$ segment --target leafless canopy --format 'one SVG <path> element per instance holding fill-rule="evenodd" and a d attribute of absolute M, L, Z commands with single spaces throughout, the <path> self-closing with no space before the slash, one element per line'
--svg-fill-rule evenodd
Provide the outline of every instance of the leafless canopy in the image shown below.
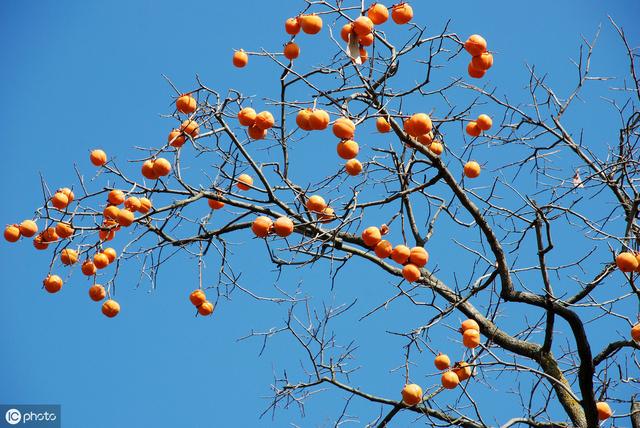
<path fill-rule="evenodd" d="M 279 52 L 264 50 L 249 51 L 250 61 L 269 61 L 281 68 L 279 99 L 250 99 L 235 89 L 220 93 L 199 80 L 193 88 L 174 88 L 176 97 L 187 92 L 197 99 L 197 110 L 188 117 L 199 124 L 200 133 L 181 147 L 136 147 L 135 164 L 162 156 L 172 161 L 171 175 L 154 181 L 128 175 L 111 159 L 89 183 L 78 171 L 75 202 L 62 211 L 46 203 L 37 215 L 48 227 L 62 221 L 74 224 L 74 237 L 57 242 L 50 268 L 55 273 L 60 249 L 71 246 L 88 258 L 107 243 L 99 239 L 106 193 L 114 189 L 153 200 L 154 209 L 134 219 L 132 238 L 119 252 L 107 291 L 113 297 L 121 263 L 138 263 L 144 279 L 155 284 L 158 267 L 177 252 L 188 252 L 203 270 L 206 261 L 219 260 L 217 284 L 201 287 L 221 301 L 233 292 L 245 293 L 260 302 L 276 302 L 288 309 L 285 324 L 246 335 L 266 347 L 275 335 L 290 335 L 297 344 L 305 375 L 294 378 L 282 366 L 272 386 L 272 399 L 264 414 L 280 416 L 276 409 L 295 407 L 303 411 L 305 401 L 318 392 L 348 394 L 343 408 L 334 409 L 336 426 L 355 421 L 348 408 L 355 400 L 369 400 L 381 410 L 356 418 L 370 426 L 385 426 L 398 414 L 411 414 L 424 425 L 476 427 L 493 426 L 599 426 L 595 402 L 606 401 L 616 410 L 612 420 L 626 427 L 639 417 L 633 399 L 639 365 L 629 330 L 636 322 L 640 296 L 635 273 L 622 274 L 614 263 L 617 252 L 639 250 L 638 208 L 640 204 L 638 146 L 640 132 L 638 55 L 621 29 L 612 20 L 603 31 L 616 32 L 627 55 L 628 68 L 613 78 L 591 74 L 591 60 L 598 36 L 584 41 L 576 56 L 573 89 L 554 91 L 544 73 L 530 66 L 525 90 L 511 99 L 484 79 L 471 79 L 451 66 L 464 52 L 464 39 L 447 26 L 431 36 L 418 24 L 405 24 L 401 41 L 388 36 L 381 26 L 362 66 L 348 57 L 339 29 L 367 10 L 364 5 L 338 1 L 306 0 L 300 13 L 318 13 L 326 25 L 318 38 L 335 46 L 335 56 L 310 70 L 299 69 Z M 397 389 L 381 396 L 365 390 L 358 383 L 358 367 L 366 364 L 367 355 L 358 355 L 356 331 L 335 332 L 334 322 L 354 309 L 354 304 L 317 302 L 311 293 L 291 293 L 277 286 L 272 297 L 263 296 L 239 279 L 239 269 L 251 269 L 227 257 L 232 236 L 252 237 L 250 229 L 255 216 L 288 217 L 295 223 L 294 233 L 285 239 L 272 235 L 265 239 L 265 252 L 278 270 L 323 266 L 332 281 L 338 281 L 356 259 L 380 271 L 390 290 L 386 296 L 371 296 L 371 307 L 361 314 L 362 324 L 382 310 L 400 315 L 408 303 L 422 314 L 407 331 L 370 332 L 401 339 L 403 356 L 391 374 L 403 373 Z M 392 127 L 383 144 L 369 145 L 359 156 L 364 168 L 360 176 L 348 177 L 341 165 L 327 165 L 322 179 L 302 183 L 292 171 L 291 146 L 304 143 L 309 134 L 296 126 L 295 115 L 303 108 L 323 108 L 334 118 L 346 116 L 357 125 L 356 138 L 374 130 L 376 118 L 385 117 Z M 443 389 L 430 363 L 438 347 L 430 337 L 442 333 L 457 341 L 460 319 L 471 318 L 479 324 L 483 343 L 472 351 L 461 346 L 455 358 L 473 366 L 473 376 L 453 391 Z M 395 243 L 428 248 L 438 239 L 449 251 L 433 255 L 416 282 L 403 281 L 402 265 L 378 257 L 360 236 L 366 226 L 381 226 L 383 216 Z M 435 137 L 446 148 L 440 156 L 404 132 L 402 121 L 414 113 L 405 106 L 418 106 L 432 117 Z M 239 109 L 251 105 L 271 111 L 277 120 L 264 140 L 251 140 L 236 119 Z M 602 105 L 618 119 L 604 123 L 606 140 L 595 140 L 570 117 L 588 102 Z M 521 405 L 520 415 L 493 415 L 483 410 L 474 397 L 485 394 L 516 394 Z M 188 151 L 216 162 L 202 170 L 203 184 L 189 183 L 196 174 L 181 163 L 181 153 Z M 412 407 L 402 403 L 398 391 L 406 381 L 423 384 L 425 401 Z M 473 139 L 464 134 L 465 125 L 484 111 L 492 115 L 494 128 Z M 313 194 L 322 195 L 337 214 L 331 221 L 323 221 L 304 206 Z M 221 223 L 207 207 L 207 200 L 222 201 L 232 220 Z M 481 180 L 463 178 L 463 165 L 473 158 L 483 166 Z M 237 177 L 243 172 L 255 178 L 249 192 L 236 189 Z M 187 117 L 177 111 L 167 116 L 178 127 Z M 609 94 L 599 99 L 589 96 L 590 88 Z M 52 193 L 43 181 L 44 198 L 48 202 Z M 105 187 L 92 189 L 100 179 Z"/>

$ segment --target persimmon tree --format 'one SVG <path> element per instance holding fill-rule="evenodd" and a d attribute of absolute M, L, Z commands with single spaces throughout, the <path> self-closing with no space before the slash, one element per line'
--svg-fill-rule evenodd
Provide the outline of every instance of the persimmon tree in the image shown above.
<path fill-rule="evenodd" d="M 247 335 L 267 343 L 278 334 L 294 338 L 305 374 L 293 379 L 284 368 L 272 386 L 273 395 L 268 411 L 301 406 L 318 391 L 338 391 L 382 407 L 381 413 L 368 415 L 368 426 L 386 426 L 401 412 L 413 413 L 420 424 L 440 426 L 562 426 L 595 427 L 607 419 L 640 428 L 640 411 L 632 396 L 637 389 L 640 291 L 636 283 L 640 257 L 638 137 L 640 133 L 638 58 L 623 30 L 612 21 L 606 31 L 617 33 L 629 65 L 616 77 L 592 75 L 591 62 L 597 36 L 579 47 L 571 91 L 558 91 L 532 66 L 523 93 L 509 96 L 491 83 L 493 60 L 490 42 L 477 35 L 462 35 L 448 26 L 429 36 L 408 2 L 390 6 L 340 1 L 303 1 L 298 16 L 285 19 L 284 48 L 234 51 L 232 65 L 250 70 L 254 61 L 269 61 L 282 71 L 272 79 L 279 87 L 279 99 L 248 98 L 238 89 L 213 89 L 197 78 L 192 88 L 177 88 L 167 79 L 175 94 L 166 143 L 155 147 L 137 147 L 135 176 L 98 148 L 89 154 L 98 174 L 88 182 L 83 174 L 91 165 L 80 166 L 77 183 L 56 190 L 43 181 L 44 203 L 32 219 L 5 228 L 6 241 L 32 238 L 35 249 L 51 251 L 51 262 L 43 286 L 50 294 L 61 291 L 66 270 L 78 267 L 90 279 L 89 298 L 103 302 L 102 313 L 116 317 L 122 308 L 115 287 L 122 264 L 137 264 L 144 277 L 155 284 L 161 263 L 178 253 L 188 253 L 201 273 L 216 260 L 217 283 L 184 289 L 198 316 L 215 316 L 215 308 L 235 291 L 288 306 L 285 324 Z M 423 315 L 403 332 L 369 331 L 365 334 L 393 334 L 401 340 L 397 390 L 379 393 L 360 388 L 356 366 L 367 362 L 357 351 L 358 331 L 345 332 L 353 338 L 342 344 L 333 332 L 333 322 L 354 308 L 347 303 L 315 306 L 312 293 L 302 299 L 279 288 L 278 297 L 260 297 L 242 280 L 237 269 L 251 269 L 250 263 L 229 256 L 230 239 L 238 235 L 265 241 L 264 254 L 279 271 L 322 266 L 330 287 L 356 262 L 378 271 L 391 293 L 361 317 L 397 310 L 398 301 L 408 303 Z M 583 128 L 571 128 L 565 119 L 594 85 L 607 86 L 606 102 L 616 119 L 602 125 L 610 139 L 594 142 Z M 302 144 L 314 134 L 326 142 L 317 150 L 336 150 L 335 164 L 307 163 L 324 178 L 306 183 L 290 167 L 297 161 L 291 147 Z M 473 398 L 482 394 L 511 394 L 519 396 L 521 415 L 488 414 Z M 336 54 L 309 70 L 295 66 L 310 39 L 333 46 Z M 200 156 L 212 161 L 197 183 L 182 160 Z M 456 345 L 443 355 L 431 338 L 435 330 L 444 331 Z M 428 254 L 433 238 L 447 243 L 448 251 Z M 337 426 L 349 412 L 335 408 Z M 373 132 L 385 136 L 375 144 L 366 141 Z M 117 235 L 126 237 L 122 245 L 109 244 Z M 495 387 L 509 381 L 510 392 Z"/>

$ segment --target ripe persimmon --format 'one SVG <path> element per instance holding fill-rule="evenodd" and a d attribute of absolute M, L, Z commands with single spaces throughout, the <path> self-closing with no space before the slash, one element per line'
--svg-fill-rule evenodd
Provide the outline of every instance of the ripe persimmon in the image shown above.
<path fill-rule="evenodd" d="M 179 112 L 186 114 L 191 114 L 195 112 L 197 108 L 197 104 L 196 99 L 189 94 L 183 94 L 177 98 L 176 103 L 176 107 Z"/>
<path fill-rule="evenodd" d="M 473 329 L 468 329 L 464 331 L 462 339 L 463 339 L 463 345 L 468 348 L 472 349 L 480 345 L 480 335 L 478 331 Z"/>
<path fill-rule="evenodd" d="M 313 14 L 308 15 L 302 15 L 299 19 L 302 31 L 308 34 L 316 34 L 320 32 L 323 26 L 323 22 L 320 16 Z"/>
<path fill-rule="evenodd" d="M 361 236 L 366 246 L 373 248 L 381 241 L 381 234 L 379 228 L 374 226 L 370 226 L 363 231 Z"/>
<path fill-rule="evenodd" d="M 387 133 L 391 130 L 391 126 L 387 120 L 383 117 L 379 117 L 376 121 L 376 129 L 381 133 Z"/>
<path fill-rule="evenodd" d="M 109 264 L 109 259 L 107 255 L 101 252 L 99 252 L 94 255 L 93 259 L 93 263 L 97 269 L 102 269 L 106 268 Z"/>
<path fill-rule="evenodd" d="M 191 292 L 189 297 L 190 301 L 193 305 L 197 307 L 201 305 L 205 302 L 207 301 L 206 295 L 204 291 L 200 289 L 196 289 L 192 293 Z"/>
<path fill-rule="evenodd" d="M 90 298 L 94 301 L 99 301 L 103 300 L 106 296 L 106 291 L 104 287 L 99 284 L 95 284 L 89 288 L 89 294 Z"/>
<path fill-rule="evenodd" d="M 294 224 L 292 220 L 286 216 L 282 216 L 275 221 L 273 225 L 273 229 L 276 234 L 281 237 L 286 237 L 292 234 L 294 229 Z"/>
<path fill-rule="evenodd" d="M 360 16 L 353 21 L 353 30 L 355 34 L 361 37 L 370 34 L 373 30 L 374 25 L 372 21 L 369 17 L 365 16 Z"/>
<path fill-rule="evenodd" d="M 269 129 L 274 126 L 275 122 L 273 115 L 268 111 L 262 111 L 256 115 L 256 119 L 254 125 L 261 129 L 265 130 Z"/>
<path fill-rule="evenodd" d="M 327 206 L 325 199 L 318 195 L 312 195 L 306 202 L 305 206 L 310 212 L 317 213 L 322 213 Z"/>
<path fill-rule="evenodd" d="M 300 49 L 298 45 L 294 42 L 288 42 L 285 46 L 283 52 L 284 56 L 291 61 L 297 58 L 299 58 L 298 57 L 300 53 Z"/>
<path fill-rule="evenodd" d="M 114 300 L 110 299 L 106 301 L 105 301 L 102 306 L 102 313 L 106 316 L 110 318 L 112 318 L 118 315 L 121 309 L 119 303 Z"/>
<path fill-rule="evenodd" d="M 208 204 L 211 209 L 216 210 L 223 208 L 225 204 L 224 202 L 213 199 L 208 199 Z"/>
<path fill-rule="evenodd" d="M 142 175 L 146 178 L 150 180 L 154 180 L 158 179 L 158 176 L 154 170 L 154 161 L 152 160 L 147 160 L 142 164 L 141 171 Z"/>
<path fill-rule="evenodd" d="M 491 53 L 485 52 L 481 54 L 472 57 L 471 63 L 474 69 L 486 71 L 493 66 L 493 57 Z"/>
<path fill-rule="evenodd" d="M 465 50 L 472 56 L 476 56 L 480 55 L 485 52 L 486 52 L 487 48 L 487 43 L 485 39 L 481 36 L 476 34 L 473 34 L 465 41 L 464 46 Z"/>
<path fill-rule="evenodd" d="M 55 227 L 56 234 L 57 234 L 59 238 L 66 239 L 74 235 L 74 228 L 68 223 L 63 222 L 59 222 Z"/>
<path fill-rule="evenodd" d="M 63 192 L 57 191 L 51 198 L 51 204 L 56 208 L 60 210 L 61 210 L 65 209 L 68 205 L 69 204 L 69 200 L 67 196 Z"/>
<path fill-rule="evenodd" d="M 435 357 L 434 362 L 435 367 L 439 370 L 444 370 L 449 368 L 450 366 L 450 361 L 449 357 L 445 354 L 440 353 Z"/>
<path fill-rule="evenodd" d="M 345 171 L 351 176 L 357 176 L 362 171 L 363 167 L 360 161 L 354 158 L 347 161 L 345 165 Z"/>
<path fill-rule="evenodd" d="M 454 371 L 447 371 L 441 375 L 441 382 L 442 386 L 446 389 L 453 389 L 457 387 L 460 381 L 457 375 Z"/>
<path fill-rule="evenodd" d="M 249 187 L 253 185 L 253 179 L 250 175 L 246 174 L 241 174 L 241 175 L 237 177 L 237 181 L 236 185 L 238 189 L 245 191 L 249 190 L 251 188 Z"/>
<path fill-rule="evenodd" d="M 243 50 L 239 50 L 234 52 L 232 60 L 234 66 L 238 68 L 242 68 L 246 66 L 248 63 L 249 58 L 247 54 Z"/>
<path fill-rule="evenodd" d="M 81 270 L 84 275 L 89 276 L 95 275 L 96 271 L 97 273 L 97 268 L 94 263 L 90 260 L 86 260 L 81 266 Z"/>
<path fill-rule="evenodd" d="M 41 236 L 43 241 L 49 243 L 57 241 L 59 237 L 58 236 L 55 227 L 49 227 L 42 232 L 40 236 Z"/>
<path fill-rule="evenodd" d="M 198 313 L 203 316 L 207 316 L 211 315 L 214 309 L 214 307 L 212 303 L 208 301 L 204 301 L 198 308 Z"/>
<path fill-rule="evenodd" d="M 422 247 L 411 247 L 409 257 L 409 262 L 419 267 L 424 267 L 427 263 L 429 259 L 429 255 L 427 251 Z"/>
<path fill-rule="evenodd" d="M 153 169 L 155 174 L 159 177 L 167 176 L 171 171 L 171 164 L 167 159 L 163 158 L 157 158 L 153 163 Z"/>
<path fill-rule="evenodd" d="M 123 191 L 115 189 L 111 191 L 110 191 L 108 195 L 108 199 L 109 203 L 116 206 L 121 204 L 124 202 L 125 198 Z"/>
<path fill-rule="evenodd" d="M 423 393 L 422 389 L 419 385 L 415 384 L 408 384 L 403 387 L 401 393 L 403 402 L 408 405 L 411 406 L 419 404 L 422 400 Z"/>
<path fill-rule="evenodd" d="M 99 230 L 99 236 L 100 240 L 105 241 L 109 241 L 113 239 L 117 230 L 118 224 L 115 220 L 105 220 Z"/>
<path fill-rule="evenodd" d="M 358 53 L 360 56 L 360 64 L 363 64 L 368 61 L 367 60 L 369 57 L 369 55 L 364 47 L 360 46 L 360 49 L 358 49 Z"/>
<path fill-rule="evenodd" d="M 438 141 L 433 141 L 428 147 L 431 152 L 438 156 L 442 154 L 444 150 L 444 146 Z"/>
<path fill-rule="evenodd" d="M 179 130 L 186 134 L 190 135 L 193 138 L 197 137 L 199 133 L 199 126 L 195 120 L 187 119 L 181 123 Z"/>
<path fill-rule="evenodd" d="M 363 64 L 368 61 L 366 60 L 369 58 L 369 54 L 367 54 L 367 50 L 361 46 L 360 45 L 360 49 L 358 49 L 358 53 L 360 56 L 360 64 Z"/>
<path fill-rule="evenodd" d="M 254 125 L 257 114 L 255 110 L 250 107 L 245 107 L 240 110 L 237 116 L 240 124 L 244 126 L 249 126 Z"/>
<path fill-rule="evenodd" d="M 490 129 L 492 126 L 492 120 L 489 115 L 484 114 L 480 114 L 476 120 L 477 125 L 482 131 L 486 131 Z"/>
<path fill-rule="evenodd" d="M 432 131 L 429 132 L 421 135 L 418 135 L 416 139 L 419 143 L 423 145 L 428 146 L 433 142 L 434 135 Z"/>
<path fill-rule="evenodd" d="M 140 208 L 141 204 L 140 200 L 136 197 L 132 196 L 132 197 L 127 198 L 124 203 L 124 207 L 130 211 L 134 212 L 139 210 L 138 209 Z"/>
<path fill-rule="evenodd" d="M 257 237 L 264 238 L 268 236 L 271 231 L 273 224 L 272 220 L 268 217 L 264 216 L 258 216 L 253 222 L 251 228 L 253 232 Z"/>
<path fill-rule="evenodd" d="M 476 121 L 470 121 L 466 126 L 466 130 L 467 134 L 473 137 L 478 137 L 482 132 L 481 128 L 478 125 Z"/>
<path fill-rule="evenodd" d="M 144 197 L 140 198 L 140 206 L 137 210 L 141 213 L 144 214 L 148 213 L 151 209 L 152 207 L 152 203 L 148 198 Z"/>
<path fill-rule="evenodd" d="M 632 272 L 639 267 L 639 263 L 637 259 L 633 253 L 629 252 L 621 252 L 616 258 L 616 264 L 619 269 L 623 272 Z"/>
<path fill-rule="evenodd" d="M 397 24 L 401 25 L 406 24 L 412 20 L 413 16 L 413 12 L 412 7 L 407 3 L 403 2 L 393 6 L 392 9 L 392 20 Z"/>
<path fill-rule="evenodd" d="M 299 21 L 297 17 L 293 17 L 295 18 L 288 18 L 285 22 L 285 30 L 287 34 L 292 35 L 296 35 L 299 33 L 300 29 L 300 25 Z"/>
<path fill-rule="evenodd" d="M 368 57 L 368 54 L 366 50 L 362 47 L 359 48 L 360 63 L 363 64 L 367 61 Z"/>
<path fill-rule="evenodd" d="M 429 115 L 422 113 L 417 113 L 412 115 L 410 119 L 411 123 L 410 127 L 413 133 L 417 136 L 423 135 L 429 133 L 433 129 L 432 121 Z"/>
<path fill-rule="evenodd" d="M 379 3 L 374 3 L 368 8 L 367 15 L 375 25 L 380 25 L 387 21 L 389 16 L 389 13 L 387 9 L 383 4 Z"/>
<path fill-rule="evenodd" d="M 90 152 L 90 160 L 93 165 L 98 167 L 101 166 L 105 165 L 107 161 L 107 157 L 106 152 L 100 149 L 95 149 Z"/>
<path fill-rule="evenodd" d="M 367 47 L 372 45 L 374 41 L 375 38 L 373 33 L 370 33 L 365 35 L 361 36 L 358 37 L 358 42 L 359 40 L 360 45 Z"/>
<path fill-rule="evenodd" d="M 469 76 L 473 78 L 477 78 L 477 79 L 481 78 L 485 75 L 486 71 L 477 69 L 474 67 L 472 62 L 470 62 L 467 69 Z"/>
<path fill-rule="evenodd" d="M 259 128 L 256 124 L 252 125 L 247 128 L 247 132 L 250 138 L 254 140 L 260 140 L 264 139 L 267 135 L 268 134 L 268 130 Z"/>
<path fill-rule="evenodd" d="M 119 209 L 118 215 L 116 221 L 117 221 L 119 225 L 126 227 L 130 226 L 134 221 L 135 219 L 134 213 L 128 210 L 124 209 L 120 210 Z"/>
<path fill-rule="evenodd" d="M 600 401 L 596 403 L 596 405 L 598 416 L 598 420 L 603 421 L 611 417 L 613 413 L 609 405 L 605 402 Z"/>
<path fill-rule="evenodd" d="M 306 108 L 308 109 L 303 109 L 298 112 L 296 116 L 296 123 L 300 129 L 307 131 L 312 131 L 313 127 L 310 122 L 310 120 L 312 113 L 312 109 Z"/>
<path fill-rule="evenodd" d="M 104 220 L 102 224 L 99 228 L 99 237 L 101 241 L 110 241 L 115 237 L 115 233 L 120 230 L 120 226 L 116 220 Z"/>
<path fill-rule="evenodd" d="M 352 23 L 346 23 L 341 29 L 340 35 L 343 40 L 348 43 L 350 37 L 355 37 L 355 33 L 353 31 L 353 27 Z"/>
<path fill-rule="evenodd" d="M 361 46 L 360 45 L 360 49 L 358 49 L 358 53 L 360 54 L 360 64 L 365 64 L 363 63 L 367 62 L 367 58 L 369 58 L 369 55 L 367 54 L 367 50 Z"/>
<path fill-rule="evenodd" d="M 402 272 L 404 279 L 411 283 L 416 281 L 421 277 L 421 273 L 419 268 L 416 265 L 409 263 L 403 267 Z"/>
<path fill-rule="evenodd" d="M 333 221 L 336 217 L 334 209 L 330 207 L 325 207 L 322 211 L 322 212 L 317 214 L 318 220 L 323 223 L 329 223 Z"/>
<path fill-rule="evenodd" d="M 475 330 L 479 332 L 480 328 L 478 324 L 475 320 L 471 319 L 467 319 L 461 323 L 460 332 L 463 333 L 468 330 Z"/>
<path fill-rule="evenodd" d="M 343 117 L 339 117 L 334 123 L 332 129 L 335 136 L 341 139 L 353 139 L 355 132 L 355 125 L 349 118 Z"/>
<path fill-rule="evenodd" d="M 468 161 L 464 166 L 464 175 L 469 178 L 476 178 L 480 175 L 481 169 L 480 165 L 475 161 Z"/>
<path fill-rule="evenodd" d="M 358 143 L 352 140 L 341 140 L 337 145 L 336 149 L 339 156 L 343 159 L 349 160 L 354 158 L 358 155 L 359 151 L 359 147 Z"/>
<path fill-rule="evenodd" d="M 37 235 L 33 240 L 33 246 L 38 250 L 45 250 L 47 249 L 49 244 L 43 240 L 42 235 Z"/>
<path fill-rule="evenodd" d="M 75 197 L 74 193 L 71 189 L 67 187 L 63 187 L 63 188 L 58 189 L 58 192 L 61 192 L 67 196 L 69 204 L 74 201 Z"/>
<path fill-rule="evenodd" d="M 116 220 L 119 212 L 120 210 L 117 206 L 113 205 L 108 205 L 103 211 L 103 215 L 105 219 L 112 220 Z"/>
<path fill-rule="evenodd" d="M 4 231 L 4 237 L 6 241 L 11 242 L 16 242 L 20 239 L 21 235 L 19 225 L 15 224 L 11 225 L 7 225 Z"/>
<path fill-rule="evenodd" d="M 393 248 L 391 243 L 387 240 L 380 240 L 376 245 L 374 249 L 375 252 L 378 257 L 383 259 L 387 258 L 392 254 Z"/>
<path fill-rule="evenodd" d="M 631 328 L 631 337 L 634 341 L 639 342 L 640 340 L 640 323 L 636 324 Z"/>
<path fill-rule="evenodd" d="M 34 236 L 38 231 L 38 227 L 36 223 L 32 220 L 24 220 L 19 226 L 19 230 L 21 235 L 28 238 Z"/>
<path fill-rule="evenodd" d="M 174 129 L 169 133 L 168 138 L 168 142 L 172 147 L 176 147 L 178 148 L 183 146 L 186 141 L 184 134 L 180 131 L 176 129 Z"/>
<path fill-rule="evenodd" d="M 417 136 L 417 135 L 413 129 L 411 120 L 409 119 L 411 118 L 407 118 L 403 120 L 403 128 L 406 133 L 410 136 Z"/>
<path fill-rule="evenodd" d="M 455 372 L 458 377 L 459 381 L 461 382 L 468 379 L 472 376 L 473 370 L 471 366 L 467 363 L 464 361 L 459 361 L 459 362 L 455 364 L 453 371 Z"/>
<path fill-rule="evenodd" d="M 329 124 L 330 120 L 330 115 L 324 110 L 320 109 L 316 109 L 311 112 L 309 119 L 309 124 L 313 130 L 323 130 L 327 128 Z"/>
<path fill-rule="evenodd" d="M 109 261 L 109 264 L 113 263 L 115 260 L 117 256 L 117 253 L 115 249 L 114 248 L 108 247 L 103 250 L 103 255 L 104 253 L 107 257 Z"/>
<path fill-rule="evenodd" d="M 396 263 L 404 265 L 409 260 L 411 249 L 405 245 L 400 244 L 395 246 L 391 254 L 391 257 Z"/>
<path fill-rule="evenodd" d="M 44 288 L 50 293 L 54 293 L 59 292 L 63 285 L 63 282 L 61 278 L 57 275 L 49 275 L 43 280 Z"/>

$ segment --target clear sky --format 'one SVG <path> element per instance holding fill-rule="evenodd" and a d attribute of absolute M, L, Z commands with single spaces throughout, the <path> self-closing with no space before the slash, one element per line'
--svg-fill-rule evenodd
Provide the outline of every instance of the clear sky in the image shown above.
<path fill-rule="evenodd" d="M 196 263 L 186 256 L 174 259 L 161 274 L 156 290 L 138 281 L 138 271 L 132 266 L 121 273 L 117 292 L 124 309 L 116 319 L 106 319 L 86 294 L 86 279 L 75 272 L 58 295 L 47 294 L 39 287 L 51 261 L 49 252 L 35 252 L 28 241 L 13 245 L 0 243 L 0 344 L 0 403 L 61 403 L 65 428 L 261 426 L 330 426 L 344 404 L 345 395 L 333 390 L 309 400 L 304 419 L 295 407 L 259 418 L 269 404 L 270 386 L 285 368 L 300 375 L 296 362 L 302 354 L 289 339 L 274 338 L 260 357 L 261 342 L 236 340 L 254 330 L 263 331 L 280 324 L 288 312 L 285 305 L 260 303 L 237 291 L 231 300 L 221 300 L 212 318 L 196 318 L 186 296 L 197 286 Z M 224 92 L 230 87 L 260 98 L 277 94 L 279 71 L 271 64 L 251 58 L 249 67 L 240 71 L 231 66 L 232 48 L 277 50 L 286 40 L 283 20 L 298 13 L 300 1 L 247 1 L 240 3 L 212 1 L 112 1 L 106 2 L 0 2 L 0 51 L 4 60 L 0 75 L 3 151 L 0 186 L 4 199 L 0 213 L 5 224 L 31 217 L 34 209 L 42 204 L 39 173 L 54 187 L 77 185 L 73 164 L 91 181 L 96 170 L 88 164 L 88 150 L 100 146 L 123 165 L 137 155 L 130 147 L 161 144 L 171 124 L 159 116 L 172 110 L 172 91 L 160 74 L 166 74 L 182 90 L 193 89 L 197 73 L 208 86 Z M 633 45 L 640 43 L 640 4 L 636 1 L 603 2 L 542 0 L 537 2 L 464 2 L 454 7 L 451 2 L 414 1 L 415 20 L 435 34 L 450 17 L 450 30 L 462 35 L 483 33 L 497 57 L 489 82 L 518 98 L 527 82 L 526 63 L 548 72 L 552 83 L 565 87 L 575 79 L 569 58 L 575 58 L 582 35 L 591 38 L 600 23 L 604 29 L 593 62 L 599 73 L 620 75 L 626 71 L 626 59 L 606 19 L 609 14 L 626 30 Z M 403 384 L 402 373 L 389 371 L 402 363 L 401 341 L 383 334 L 373 336 L 371 332 L 408 330 L 418 322 L 383 314 L 358 323 L 358 318 L 384 299 L 384 289 L 392 280 L 358 262 L 342 271 L 334 291 L 329 290 L 328 266 L 321 264 L 305 269 L 292 269 L 279 278 L 265 259 L 264 246 L 243 232 L 233 241 L 244 244 L 235 248 L 234 265 L 242 274 L 242 284 L 263 295 L 273 295 L 275 282 L 289 290 L 300 288 L 319 301 L 358 302 L 354 314 L 334 326 L 344 342 L 359 339 L 358 364 L 365 367 L 353 382 L 376 394 L 396 399 Z M 301 69 L 334 52 L 325 28 L 319 37 L 301 37 Z M 348 412 L 365 423 L 381 411 L 379 407 L 355 398 Z M 296 156 L 322 162 L 315 144 L 299 147 Z M 443 78 L 462 75 L 466 67 L 459 60 L 443 72 Z M 217 260 L 212 258 L 205 282 L 214 283 Z M 500 403 L 483 400 L 488 414 L 497 415 Z M 395 426 L 409 426 L 410 415 L 398 419 Z M 430 249 L 433 255 L 448 249 L 443 239 L 441 247 Z M 424 316 L 407 306 L 406 315 Z M 305 180 L 304 168 L 298 168 L 299 179 Z M 89 185 L 98 188 L 104 183 L 99 179 Z M 391 28 L 391 37 L 401 32 Z"/>

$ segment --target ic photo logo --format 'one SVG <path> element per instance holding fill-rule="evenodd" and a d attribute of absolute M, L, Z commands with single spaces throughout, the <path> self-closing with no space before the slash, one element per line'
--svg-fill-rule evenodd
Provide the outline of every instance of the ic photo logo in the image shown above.
<path fill-rule="evenodd" d="M 15 425 L 19 423 L 22 419 L 22 415 L 20 411 L 14 408 L 13 408 L 6 411 L 5 418 L 6 422 L 11 425 Z"/>
<path fill-rule="evenodd" d="M 0 405 L 0 427 L 9 427 L 13 426 L 34 428 L 38 427 L 49 428 L 60 428 L 61 424 L 60 417 L 60 405 L 24 405 L 14 404 L 12 405 Z M 4 413 L 4 418 L 1 417 Z"/>

